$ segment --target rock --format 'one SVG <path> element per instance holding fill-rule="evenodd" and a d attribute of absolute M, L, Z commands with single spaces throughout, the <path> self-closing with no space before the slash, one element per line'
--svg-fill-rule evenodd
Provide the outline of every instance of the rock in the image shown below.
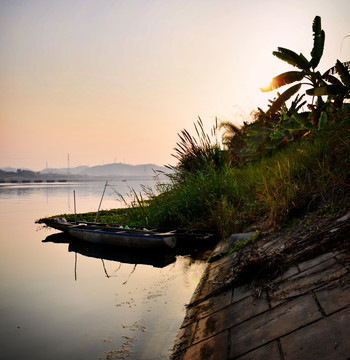
<path fill-rule="evenodd" d="M 257 232 L 249 232 L 247 233 L 242 233 L 232 234 L 228 240 L 227 239 L 221 240 L 212 253 L 209 259 L 210 264 L 211 263 L 228 254 L 229 251 L 238 243 L 244 242 L 246 240 L 252 237 Z"/>

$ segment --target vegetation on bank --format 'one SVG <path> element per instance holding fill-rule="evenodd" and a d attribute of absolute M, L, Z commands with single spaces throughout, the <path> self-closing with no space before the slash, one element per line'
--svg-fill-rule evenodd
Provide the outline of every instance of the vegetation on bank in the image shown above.
<path fill-rule="evenodd" d="M 273 54 L 297 69 L 276 76 L 268 87 L 261 91 L 271 91 L 286 85 L 294 84 L 282 93 L 278 93 L 266 112 L 259 109 L 251 114 L 251 120 L 239 127 L 230 122 L 216 123 L 210 135 L 206 134 L 200 118 L 195 125 L 195 136 L 185 130 L 181 131 L 174 155 L 178 161 L 167 182 L 158 182 L 155 190 L 146 189 L 142 195 L 132 192 L 134 200 L 132 205 L 125 209 L 100 212 L 99 221 L 122 224 L 147 226 L 194 228 L 213 228 L 222 236 L 249 228 L 257 229 L 276 228 L 295 218 L 316 210 L 322 212 L 343 211 L 348 208 L 350 197 L 350 108 L 347 102 L 350 97 L 350 80 L 349 63 L 336 62 L 335 66 L 322 75 L 317 69 L 324 49 L 325 35 L 321 27 L 321 20 L 317 15 L 312 26 L 314 42 L 310 61 L 303 55 L 284 48 L 279 48 Z M 224 129 L 223 142 L 224 148 L 216 141 L 218 128 Z M 80 219 L 93 220 L 95 214 L 80 214 Z M 307 96 L 311 96 L 310 101 L 305 100 Z M 305 92 L 300 91 L 306 87 Z"/>

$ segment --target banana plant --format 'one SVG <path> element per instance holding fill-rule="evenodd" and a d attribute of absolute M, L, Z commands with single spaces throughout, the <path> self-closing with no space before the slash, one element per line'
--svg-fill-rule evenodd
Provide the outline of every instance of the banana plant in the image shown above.
<path fill-rule="evenodd" d="M 350 98 L 350 74 L 349 70 L 350 66 L 350 62 L 346 62 L 342 63 L 337 59 L 336 65 L 332 68 L 327 71 L 323 76 L 330 84 L 322 84 L 321 86 L 310 89 L 305 92 L 309 95 L 316 96 L 325 96 L 325 95 L 333 97 L 334 99 L 342 102 L 346 98 Z M 340 80 L 331 74 L 338 73 Z"/>
<path fill-rule="evenodd" d="M 300 90 L 301 86 L 305 84 L 310 86 L 314 89 L 327 85 L 326 81 L 323 77 L 320 72 L 315 70 L 318 65 L 323 54 L 325 39 L 325 33 L 322 29 L 321 24 L 321 18 L 317 15 L 313 22 L 313 47 L 311 53 L 311 60 L 307 60 L 305 56 L 301 53 L 299 55 L 293 51 L 282 47 L 278 47 L 278 51 L 274 51 L 273 55 L 299 69 L 299 70 L 285 72 L 273 78 L 270 84 L 266 87 L 261 89 L 261 91 L 266 92 L 274 90 L 286 85 L 297 82 L 299 83 L 290 87 L 280 95 L 278 97 L 272 104 L 267 112 L 268 115 L 273 114 L 280 110 L 283 104 Z M 318 101 L 320 105 L 323 102 L 320 95 Z"/>

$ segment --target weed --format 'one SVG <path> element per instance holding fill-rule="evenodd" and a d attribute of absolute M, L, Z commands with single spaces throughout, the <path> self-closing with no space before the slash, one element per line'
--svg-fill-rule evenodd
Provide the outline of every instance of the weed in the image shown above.
<path fill-rule="evenodd" d="M 261 235 L 260 231 L 256 230 L 256 232 L 249 237 L 247 238 L 243 241 L 236 241 L 233 247 L 229 249 L 228 254 L 231 254 L 238 251 L 243 248 L 249 244 L 255 243 L 258 239 L 262 238 L 262 233 Z"/>

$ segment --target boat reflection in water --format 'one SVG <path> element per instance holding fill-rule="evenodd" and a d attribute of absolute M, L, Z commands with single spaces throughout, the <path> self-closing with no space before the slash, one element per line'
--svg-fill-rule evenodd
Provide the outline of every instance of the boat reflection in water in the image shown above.
<path fill-rule="evenodd" d="M 139 249 L 117 248 L 113 246 L 101 245 L 73 239 L 69 236 L 63 233 L 56 233 L 48 236 L 43 242 L 64 243 L 69 244 L 68 251 L 77 253 L 87 257 L 130 264 L 139 264 L 148 265 L 159 268 L 162 268 L 176 261 L 176 252 L 173 250 L 149 250 Z"/>
<path fill-rule="evenodd" d="M 75 280 L 77 280 L 77 254 L 90 258 L 98 259 L 102 261 L 102 267 L 107 278 L 111 277 L 107 271 L 104 260 L 116 262 L 123 264 L 128 264 L 135 265 L 130 274 L 129 279 L 136 269 L 137 265 L 148 265 L 157 268 L 163 268 L 171 264 L 175 263 L 178 255 L 183 257 L 189 258 L 190 263 L 195 260 L 206 261 L 211 251 L 211 247 L 208 247 L 213 241 L 206 242 L 207 247 L 189 246 L 183 245 L 188 243 L 183 237 L 184 244 L 176 248 L 141 249 L 117 247 L 111 245 L 91 243 L 73 238 L 66 233 L 62 232 L 53 234 L 48 236 L 41 242 L 45 243 L 50 242 L 60 244 L 68 244 L 68 252 L 75 252 L 75 263 L 74 268 Z"/>

